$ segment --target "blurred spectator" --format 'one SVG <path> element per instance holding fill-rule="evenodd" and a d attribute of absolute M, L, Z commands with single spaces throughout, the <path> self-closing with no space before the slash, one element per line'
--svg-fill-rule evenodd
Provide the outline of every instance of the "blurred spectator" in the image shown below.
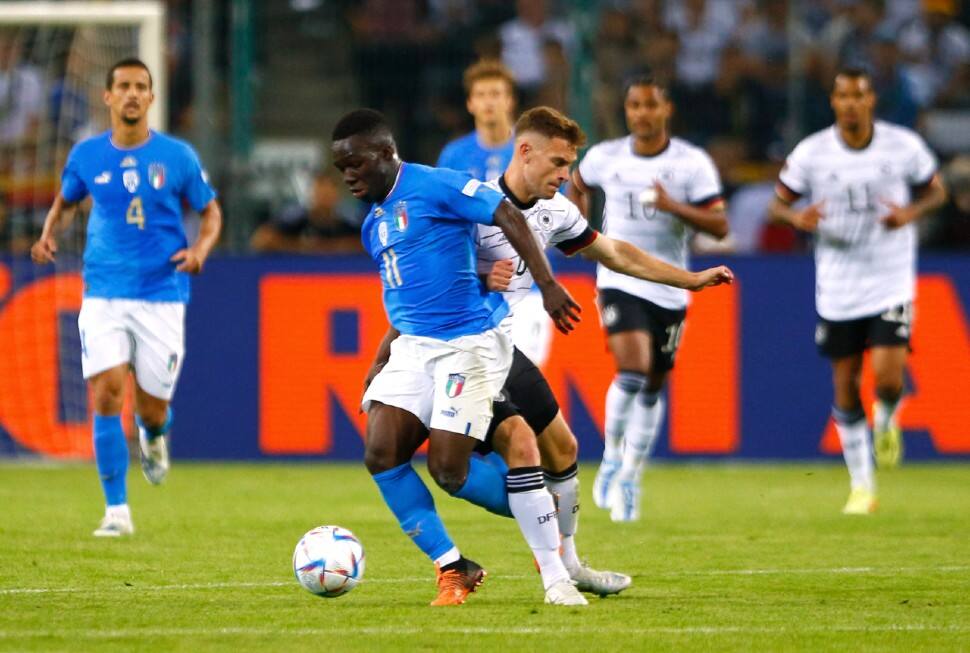
<path fill-rule="evenodd" d="M 871 48 L 872 67 L 871 71 L 874 88 L 877 98 L 876 115 L 882 119 L 915 129 L 918 110 L 913 83 L 902 66 L 894 32 L 881 28 L 874 39 Z"/>
<path fill-rule="evenodd" d="M 385 112 L 394 123 L 394 131 L 397 136 L 399 149 L 405 158 L 414 158 L 418 149 L 417 111 L 422 105 L 417 101 L 421 94 L 420 84 L 425 66 L 434 55 L 426 49 L 434 46 L 438 35 L 429 19 L 429 8 L 424 0 L 364 0 L 352 4 L 347 17 L 353 32 L 358 70 L 357 77 L 360 83 L 363 104 Z"/>
<path fill-rule="evenodd" d="M 905 26 L 899 34 L 899 45 L 916 85 L 921 105 L 954 106 L 970 107 L 970 31 L 957 20 L 959 5 L 957 0 L 922 0 L 922 15 Z"/>
<path fill-rule="evenodd" d="M 546 73 L 544 80 L 538 89 L 535 98 L 535 105 L 548 106 L 563 112 L 567 111 L 570 77 L 571 70 L 563 44 L 556 39 L 547 39 L 543 44 L 542 51 Z"/>
<path fill-rule="evenodd" d="M 703 145 L 715 134 L 725 131 L 729 108 L 725 100 L 716 93 L 715 84 L 721 65 L 721 55 L 732 33 L 737 19 L 736 4 L 703 0 L 686 0 L 668 5 L 666 19 L 667 27 L 678 35 L 679 47 L 676 60 L 676 78 L 672 90 L 674 105 L 682 109 L 690 106 L 690 111 L 677 110 L 674 131 L 682 133 L 686 139 Z"/>
<path fill-rule="evenodd" d="M 0 27 L 0 148 L 34 140 L 36 136 L 43 100 L 43 84 L 40 74 L 31 66 L 21 58 L 22 50 L 18 30 L 12 28 Z"/>
<path fill-rule="evenodd" d="M 868 70 L 872 70 L 872 48 L 876 41 L 881 27 L 890 32 L 892 28 L 887 21 L 885 6 L 885 0 L 857 0 L 852 7 L 851 16 L 851 28 L 846 34 L 838 50 L 838 60 L 837 65 L 859 67 Z"/>
<path fill-rule="evenodd" d="M 258 252 L 283 252 L 309 254 L 328 253 L 353 253 L 363 251 L 358 223 L 360 217 L 357 203 L 343 195 L 343 184 L 331 174 L 322 171 L 314 177 L 309 194 L 309 200 L 306 205 L 296 204 L 285 207 L 278 215 L 256 229 L 250 240 L 251 248 Z"/>
<path fill-rule="evenodd" d="M 594 83 L 593 97 L 596 133 L 606 138 L 620 136 L 624 131 L 622 99 L 615 89 L 621 88 L 630 64 L 637 52 L 637 40 L 634 35 L 633 20 L 619 8 L 607 7 L 601 11 L 594 49 L 597 73 Z"/>
<path fill-rule="evenodd" d="M 799 57 L 810 48 L 811 36 L 800 24 L 788 26 L 788 0 L 759 0 L 750 9 L 736 31 L 732 45 L 725 50 L 717 86 L 720 94 L 734 97 L 736 132 L 748 135 L 750 147 L 748 154 L 760 158 L 779 157 L 783 148 L 783 133 L 787 116 L 790 69 L 802 70 L 803 62 L 799 59 L 790 62 L 790 57 Z"/>
<path fill-rule="evenodd" d="M 948 202 L 938 214 L 926 222 L 925 245 L 941 249 L 949 249 L 970 250 L 970 155 L 963 155 L 956 158 L 944 167 L 943 174 L 949 195 Z"/>
<path fill-rule="evenodd" d="M 563 19 L 549 17 L 549 0 L 516 0 L 516 17 L 502 25 L 499 31 L 502 47 L 502 61 L 512 71 L 520 90 L 523 109 L 528 108 L 536 103 L 537 96 L 549 73 L 544 47 L 547 41 L 556 41 L 567 55 L 573 50 L 574 30 L 570 23 Z"/>

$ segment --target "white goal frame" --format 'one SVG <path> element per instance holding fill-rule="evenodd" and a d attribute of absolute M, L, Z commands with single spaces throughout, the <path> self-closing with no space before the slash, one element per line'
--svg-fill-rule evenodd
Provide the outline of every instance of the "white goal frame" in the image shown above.
<path fill-rule="evenodd" d="M 165 103 L 167 96 L 167 79 L 164 54 L 165 24 L 165 9 L 161 0 L 128 0 L 119 2 L 96 1 L 92 2 L 73 1 L 63 2 L 40 1 L 36 2 L 0 2 L 0 25 L 129 25 L 138 28 L 138 56 L 151 69 L 155 101 L 149 116 L 149 122 L 152 128 L 163 130 L 167 128 L 167 112 Z"/>

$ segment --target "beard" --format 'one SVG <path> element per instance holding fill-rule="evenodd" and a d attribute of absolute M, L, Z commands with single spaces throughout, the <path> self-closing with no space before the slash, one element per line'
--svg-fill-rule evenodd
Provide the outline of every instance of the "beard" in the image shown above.
<path fill-rule="evenodd" d="M 141 118 L 140 117 L 132 117 L 125 115 L 121 115 L 121 119 L 125 124 L 129 126 L 133 126 L 137 125 Z"/>

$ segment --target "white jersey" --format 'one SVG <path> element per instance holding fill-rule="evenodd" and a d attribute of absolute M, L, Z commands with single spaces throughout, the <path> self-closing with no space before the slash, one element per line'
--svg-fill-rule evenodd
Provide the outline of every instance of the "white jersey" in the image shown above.
<path fill-rule="evenodd" d="M 802 140 L 789 156 L 779 176 L 779 195 L 790 201 L 806 194 L 811 203 L 824 202 L 815 240 L 816 284 L 816 309 L 822 318 L 836 322 L 874 315 L 913 299 L 915 287 L 917 233 L 914 223 L 895 229 L 886 228 L 879 220 L 888 213 L 887 203 L 906 205 L 911 201 L 911 188 L 929 184 L 937 170 L 935 157 L 921 138 L 910 129 L 876 120 L 870 144 L 861 149 L 852 149 L 843 142 L 834 125 Z"/>
<path fill-rule="evenodd" d="M 680 268 L 687 269 L 689 241 L 694 232 L 687 224 L 672 214 L 645 207 L 639 201 L 639 193 L 659 182 L 674 200 L 707 208 L 721 201 L 721 183 L 713 162 L 703 150 L 679 138 L 671 138 L 667 147 L 655 156 L 641 156 L 634 153 L 632 135 L 598 144 L 590 149 L 578 167 L 580 174 L 586 185 L 601 188 L 606 196 L 603 227 L 603 233 L 612 238 L 629 242 L 657 258 Z M 618 289 L 669 309 L 678 310 L 686 307 L 689 293 L 685 290 L 628 276 L 598 265 L 597 287 Z"/>
<path fill-rule="evenodd" d="M 523 205 L 517 202 L 505 185 L 503 177 L 485 183 L 488 187 L 501 191 L 523 214 L 541 249 L 553 244 L 566 254 L 571 255 L 592 243 L 596 235 L 575 204 L 558 192 L 549 200 L 540 199 L 529 205 Z M 497 260 L 511 259 L 516 267 L 508 289 L 503 293 L 511 311 L 500 326 L 510 334 L 517 304 L 528 295 L 534 284 L 533 276 L 519 255 L 508 241 L 503 231 L 498 226 L 478 224 L 477 237 L 477 270 L 480 275 L 487 275 Z"/>

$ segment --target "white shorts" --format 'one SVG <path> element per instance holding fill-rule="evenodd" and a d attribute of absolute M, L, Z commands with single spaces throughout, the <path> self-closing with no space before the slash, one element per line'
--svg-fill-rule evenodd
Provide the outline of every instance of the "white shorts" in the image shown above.
<path fill-rule="evenodd" d="M 82 372 L 85 379 L 127 362 L 133 369 L 138 385 L 148 394 L 167 401 L 172 398 L 184 358 L 184 327 L 185 305 L 177 302 L 153 302 L 140 300 L 91 298 L 85 297 L 82 302 L 78 320 L 82 349 Z"/>
<path fill-rule="evenodd" d="M 492 415 L 492 400 L 499 395 L 512 363 L 512 345 L 510 339 L 497 328 L 481 334 L 464 336 L 447 341 L 418 336 L 402 335 L 393 341 L 389 360 L 367 389 L 362 400 L 362 409 L 367 412 L 373 400 L 403 409 L 415 415 L 429 429 L 438 429 L 466 435 L 484 441 Z"/>
<path fill-rule="evenodd" d="M 548 358 L 553 332 L 553 323 L 543 305 L 541 293 L 535 290 L 530 292 L 513 306 L 511 312 L 503 321 L 502 325 L 511 336 L 514 345 L 528 357 L 537 367 L 541 367 Z"/>

